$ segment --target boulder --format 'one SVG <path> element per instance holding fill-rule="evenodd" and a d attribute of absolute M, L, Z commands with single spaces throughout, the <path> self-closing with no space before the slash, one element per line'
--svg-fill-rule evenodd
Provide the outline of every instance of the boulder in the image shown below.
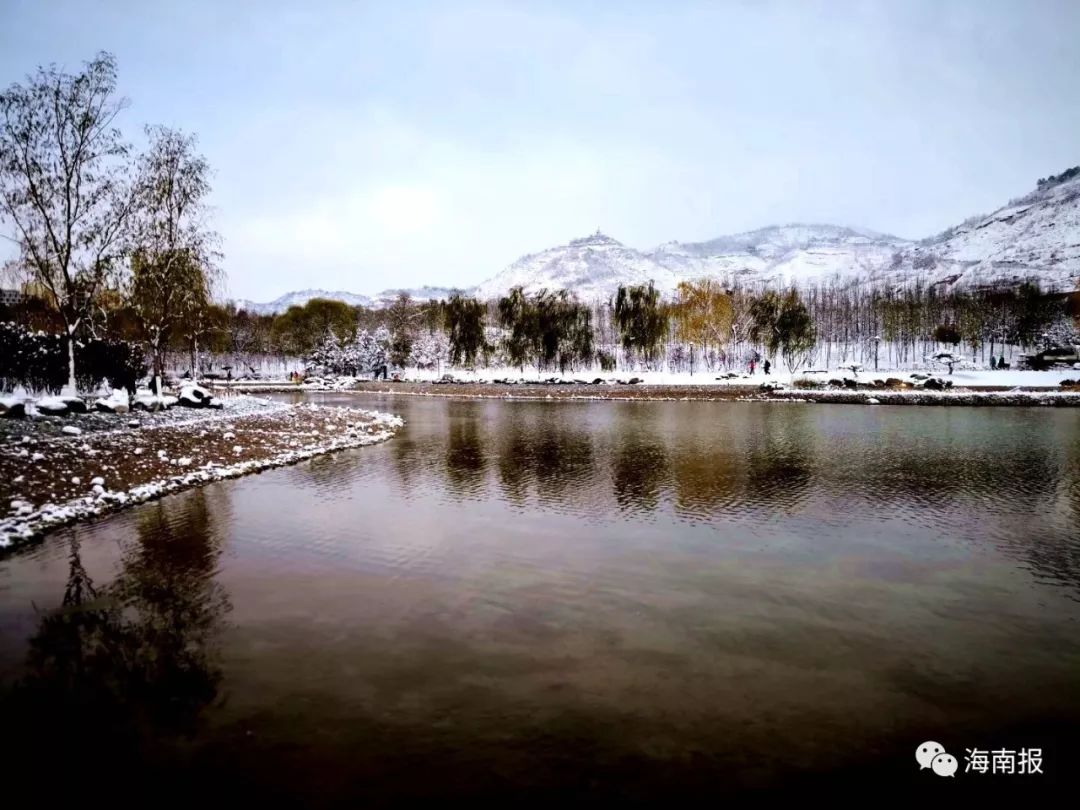
<path fill-rule="evenodd" d="M 890 388 L 901 388 L 905 386 L 904 382 L 898 378 L 887 378 L 884 382 L 885 387 Z"/>
<path fill-rule="evenodd" d="M 126 414 L 130 410 L 131 404 L 128 396 L 126 392 L 121 390 L 114 390 L 112 394 L 107 398 L 99 398 L 94 404 L 96 410 L 107 413 Z"/>
<path fill-rule="evenodd" d="M 936 378 L 928 378 L 923 383 L 922 387 L 929 390 L 943 390 L 945 386 L 942 381 Z"/>
<path fill-rule="evenodd" d="M 25 417 L 25 404 L 22 402 L 13 398 L 0 399 L 0 418 L 16 418 L 20 419 Z"/>
<path fill-rule="evenodd" d="M 842 379 L 837 378 L 833 378 L 828 381 L 828 385 L 834 387 L 843 387 L 844 383 Z"/>
<path fill-rule="evenodd" d="M 844 388 L 854 390 L 858 388 L 858 384 L 855 379 L 851 378 L 845 378 L 843 381 Z"/>
<path fill-rule="evenodd" d="M 35 404 L 36 409 L 41 413 L 51 416 L 63 416 L 68 414 L 69 410 L 68 405 L 65 399 L 60 397 L 46 397 L 37 401 Z"/>
<path fill-rule="evenodd" d="M 205 407 L 211 398 L 210 392 L 200 386 L 193 384 L 183 385 L 178 396 L 178 404 L 185 407 L 193 407 L 200 408 Z"/>
<path fill-rule="evenodd" d="M 169 395 L 165 395 L 157 396 L 149 391 L 139 391 L 134 399 L 132 399 L 130 407 L 134 410 L 148 411 L 152 412 L 166 409 L 177 403 L 177 398 Z"/>
<path fill-rule="evenodd" d="M 62 399 L 67 405 L 69 413 L 86 414 L 89 409 L 87 403 L 79 397 L 63 397 Z"/>

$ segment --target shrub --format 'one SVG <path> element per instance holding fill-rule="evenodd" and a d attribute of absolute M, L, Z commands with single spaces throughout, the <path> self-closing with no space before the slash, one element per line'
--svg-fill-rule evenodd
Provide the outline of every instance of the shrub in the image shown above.
<path fill-rule="evenodd" d="M 602 351 L 598 351 L 596 354 L 596 359 L 603 371 L 607 372 L 614 371 L 616 367 L 616 361 L 614 355 L 610 353 Z"/>
<path fill-rule="evenodd" d="M 67 352 L 63 336 L 41 332 L 34 332 L 11 322 L 0 322 L 0 390 L 12 390 L 21 385 L 33 391 L 56 393 L 66 384 L 68 376 Z M 133 393 L 136 380 L 147 372 L 141 348 L 123 341 L 104 341 L 92 339 L 87 341 L 76 341 L 75 348 L 77 375 L 77 384 L 83 389 L 92 389 L 105 379 L 113 388 L 125 388 Z"/>

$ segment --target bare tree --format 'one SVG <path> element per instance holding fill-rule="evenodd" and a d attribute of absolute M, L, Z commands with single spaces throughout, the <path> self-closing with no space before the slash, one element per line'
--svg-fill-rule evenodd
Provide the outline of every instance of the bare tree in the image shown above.
<path fill-rule="evenodd" d="M 73 76 L 54 66 L 40 69 L 23 84 L 13 84 L 0 94 L 0 218 L 13 225 L 14 239 L 21 249 L 21 259 L 50 298 L 64 323 L 68 347 L 69 378 L 65 391 L 71 395 L 76 391 L 74 337 L 99 291 L 118 266 L 132 201 L 125 171 L 129 149 L 114 122 L 127 101 L 116 96 L 116 67 L 113 55 L 102 52 Z"/>
<path fill-rule="evenodd" d="M 210 191 L 208 162 L 196 150 L 195 137 L 163 127 L 147 127 L 149 147 L 139 160 L 135 188 L 137 202 L 131 225 L 131 270 L 129 299 L 152 357 L 155 387 L 160 394 L 165 354 L 177 327 L 200 317 L 209 300 L 219 273 L 216 263 L 218 236 L 206 226 L 207 210 L 204 200 Z"/>

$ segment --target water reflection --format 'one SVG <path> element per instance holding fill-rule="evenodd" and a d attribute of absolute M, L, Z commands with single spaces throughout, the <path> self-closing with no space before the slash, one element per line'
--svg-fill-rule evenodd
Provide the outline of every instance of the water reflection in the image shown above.
<path fill-rule="evenodd" d="M 458 496 L 473 498 L 478 497 L 486 476 L 487 465 L 485 436 L 482 435 L 483 423 L 469 403 L 450 402 L 448 409 L 448 431 L 445 454 L 446 483 L 451 493 Z"/>
<path fill-rule="evenodd" d="M 502 407 L 492 435 L 485 438 L 496 448 L 498 475 L 503 497 L 519 506 L 525 502 L 529 493 L 534 493 L 539 502 L 551 508 L 571 507 L 596 473 L 592 434 L 579 420 L 569 419 L 557 409 L 526 410 Z"/>
<path fill-rule="evenodd" d="M 757 526 L 784 513 L 812 537 L 862 524 L 872 533 L 895 521 L 977 542 L 988 542 L 1022 562 L 1041 578 L 1080 588 L 1074 525 L 1080 502 L 1079 444 L 1070 427 L 1077 414 L 1005 410 L 826 408 L 793 405 L 737 406 L 708 403 L 606 403 L 596 405 L 457 401 L 416 403 L 394 400 L 409 421 L 408 431 L 389 448 L 396 477 L 408 492 L 433 491 L 450 500 L 491 500 L 597 520 L 617 514 L 627 519 L 653 518 L 669 502 L 677 519 L 706 526 L 745 521 Z M 1063 422 L 1062 427 L 1045 429 L 1040 417 Z"/>
<path fill-rule="evenodd" d="M 815 448 L 815 438 L 810 424 L 811 410 L 799 409 L 787 413 L 779 409 L 767 409 L 753 414 L 757 417 L 748 435 L 741 453 L 747 458 L 746 491 L 737 493 L 737 499 L 744 499 L 767 509 L 790 508 L 797 504 L 806 489 L 810 486 L 813 474 L 811 455 Z"/>
<path fill-rule="evenodd" d="M 622 512 L 632 515 L 641 515 L 656 509 L 669 482 L 668 451 L 653 424 L 642 424 L 643 415 L 640 408 L 620 406 L 615 431 L 617 438 L 611 468 L 611 478 L 615 503 Z"/>
<path fill-rule="evenodd" d="M 1017 744 L 1054 744 L 1053 725 L 1080 722 L 1074 679 L 1080 668 L 1080 411 L 917 409 L 714 403 L 520 403 L 341 397 L 338 402 L 401 412 L 408 425 L 394 441 L 173 497 L 52 540 L 0 563 L 0 638 L 26 669 L 3 708 L 7 735 L 80 763 L 125 755 L 153 763 L 169 785 L 184 781 L 189 760 L 207 781 L 240 775 L 274 803 L 319 793 L 350 807 L 356 798 L 520 790 L 519 796 L 653 798 L 828 774 L 845 765 L 891 788 L 913 738 L 942 737 L 979 745 L 1006 745 L 1014 728 L 1035 729 Z M 34 615 L 33 603 L 57 609 Z"/>
<path fill-rule="evenodd" d="M 216 488 L 212 495 L 202 489 L 152 504 L 139 512 L 135 537 L 122 548 L 117 576 L 100 586 L 94 583 L 83 562 L 83 533 L 76 529 L 66 533 L 68 576 L 59 608 L 45 611 L 29 644 L 25 673 L 4 698 L 5 736 L 17 741 L 16 760 L 31 756 L 23 765 L 31 768 L 45 745 L 52 754 L 73 756 L 82 769 L 105 758 L 142 757 L 164 736 L 190 734 L 196 730 L 202 711 L 217 699 L 222 675 L 217 644 L 230 603 L 223 587 L 214 580 L 223 542 L 215 526 L 229 511 L 224 488 Z"/>

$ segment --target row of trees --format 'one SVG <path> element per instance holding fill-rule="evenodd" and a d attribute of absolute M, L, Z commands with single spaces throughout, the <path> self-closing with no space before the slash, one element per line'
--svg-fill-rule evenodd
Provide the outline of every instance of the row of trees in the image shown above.
<path fill-rule="evenodd" d="M 114 57 L 102 52 L 73 75 L 50 65 L 0 93 L 0 220 L 10 228 L 20 253 L 18 268 L 28 276 L 28 287 L 45 299 L 65 338 L 68 363 L 67 390 L 76 390 L 76 342 L 81 338 L 97 337 L 112 315 L 128 319 L 151 356 L 155 378 L 160 380 L 167 350 L 181 332 L 197 354 L 200 337 L 211 330 L 211 302 L 218 271 L 217 235 L 207 227 L 205 200 L 210 190 L 208 162 L 197 152 L 194 136 L 158 125 L 145 128 L 146 147 L 138 155 L 124 138 L 117 122 L 128 101 L 117 95 L 117 72 Z"/>
<path fill-rule="evenodd" d="M 935 352 L 967 353 L 975 361 L 1011 348 L 1066 343 L 1073 339 L 1068 298 L 1043 295 L 1034 283 L 1011 290 L 941 291 L 938 287 L 916 283 L 897 290 L 877 290 L 853 284 L 825 284 L 799 289 L 752 291 L 711 280 L 681 283 L 671 301 L 664 301 L 651 285 L 622 287 L 609 303 L 586 305 L 565 292 L 526 293 L 518 287 L 499 300 L 484 302 L 458 295 L 445 302 L 415 302 L 403 294 L 388 308 L 377 310 L 354 307 L 338 301 L 316 299 L 278 315 L 257 315 L 230 307 L 208 306 L 201 321 L 206 349 L 240 368 L 266 356 L 304 358 L 309 366 L 339 373 L 364 373 L 384 364 L 436 369 L 442 366 L 480 366 L 567 371 L 594 367 L 709 372 L 744 367 L 750 359 L 771 358 L 793 371 L 811 364 L 830 367 L 855 364 L 891 367 L 920 364 Z M 134 317 L 122 307 L 110 312 L 107 333 L 113 339 L 139 333 Z M 171 349 L 186 352 L 187 340 L 176 331 Z"/>
<path fill-rule="evenodd" d="M 196 374 L 200 349 L 243 363 L 260 356 L 295 356 L 336 371 L 366 371 L 377 365 L 490 365 L 565 371 L 592 366 L 718 370 L 735 368 L 760 355 L 781 358 L 792 371 L 812 362 L 827 366 L 884 361 L 891 366 L 916 363 L 943 345 L 970 352 L 973 358 L 1008 347 L 1066 340 L 1066 300 L 1043 295 L 1035 283 L 1004 290 L 946 290 L 916 279 L 895 289 L 876 288 L 839 280 L 785 290 L 751 289 L 716 279 L 682 283 L 669 302 L 650 284 L 620 287 L 611 301 L 586 304 L 565 292 L 511 290 L 501 299 L 484 302 L 456 294 L 444 302 L 415 303 L 404 295 L 385 310 L 370 310 L 319 299 L 276 316 L 262 316 L 212 302 L 220 281 L 218 237 L 206 224 L 210 169 L 191 135 L 163 127 L 146 127 L 145 147 L 137 155 L 117 126 L 127 101 L 117 95 L 116 61 L 103 52 L 73 75 L 50 66 L 0 93 L 0 217 L 21 252 L 17 266 L 29 276 L 27 289 L 38 295 L 16 313 L 28 326 L 62 332 L 68 363 L 66 388 L 76 388 L 79 342 L 137 340 L 144 345 L 159 384 L 170 352 L 186 352 Z"/>

